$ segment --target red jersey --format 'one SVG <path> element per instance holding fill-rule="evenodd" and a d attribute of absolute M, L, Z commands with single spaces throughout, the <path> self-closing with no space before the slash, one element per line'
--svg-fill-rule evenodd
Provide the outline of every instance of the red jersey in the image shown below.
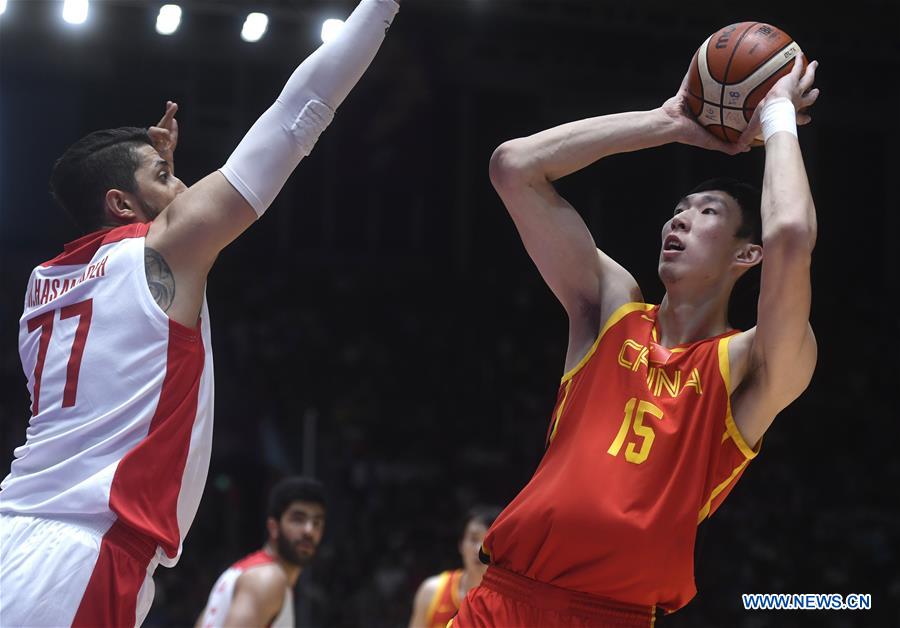
<path fill-rule="evenodd" d="M 445 628 L 447 624 L 456 614 L 460 606 L 459 587 L 463 570 L 447 571 L 440 574 L 438 587 L 429 604 L 426 616 L 426 625 L 430 628 Z"/>
<path fill-rule="evenodd" d="M 728 344 L 735 331 L 669 349 L 657 344 L 657 306 L 628 302 L 611 315 L 583 360 L 563 377 L 548 431 L 546 452 L 532 479 L 492 525 L 483 544 L 493 564 L 545 583 L 634 605 L 658 605 L 670 611 L 681 607 L 694 596 L 693 557 L 697 526 L 720 505 L 755 453 L 740 436 L 731 413 Z"/>

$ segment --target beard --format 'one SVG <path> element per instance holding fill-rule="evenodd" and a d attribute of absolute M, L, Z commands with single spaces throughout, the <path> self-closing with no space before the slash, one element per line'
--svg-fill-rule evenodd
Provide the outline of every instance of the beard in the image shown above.
<path fill-rule="evenodd" d="M 315 550 L 308 552 L 300 549 L 286 538 L 284 534 L 279 534 L 276 543 L 276 547 L 279 557 L 289 563 L 297 566 L 304 567 L 311 562 L 315 554 Z"/>
<path fill-rule="evenodd" d="M 138 200 L 140 204 L 140 209 L 149 219 L 151 221 L 155 220 L 162 212 L 164 208 L 157 207 L 156 204 L 147 201 L 139 198 Z"/>

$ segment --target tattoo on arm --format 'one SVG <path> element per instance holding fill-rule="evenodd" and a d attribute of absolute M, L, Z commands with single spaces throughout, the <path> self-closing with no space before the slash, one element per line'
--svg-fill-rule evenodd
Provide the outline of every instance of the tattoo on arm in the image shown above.
<path fill-rule="evenodd" d="M 161 254 L 152 248 L 144 246 L 144 254 L 145 270 L 147 281 L 151 294 L 156 302 L 163 311 L 167 312 L 173 303 L 175 292 L 175 284 L 174 277 L 170 268 Z"/>

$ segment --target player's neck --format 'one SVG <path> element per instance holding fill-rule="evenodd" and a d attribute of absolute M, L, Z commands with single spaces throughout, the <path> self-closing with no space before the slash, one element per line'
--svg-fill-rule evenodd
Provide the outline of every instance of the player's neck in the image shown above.
<path fill-rule="evenodd" d="M 263 549 L 267 554 L 273 557 L 286 574 L 290 588 L 294 587 L 302 571 L 302 567 L 298 565 L 285 561 L 269 544 L 266 544 Z"/>
<path fill-rule="evenodd" d="M 484 570 L 477 569 L 475 570 L 463 569 L 459 584 L 459 589 L 460 599 L 464 598 L 468 591 L 480 585 L 484 574 Z"/>
<path fill-rule="evenodd" d="M 730 329 L 727 319 L 728 303 L 728 293 L 703 295 L 699 298 L 695 295 L 684 295 L 674 291 L 666 294 L 661 302 L 657 319 L 660 344 L 666 347 L 672 347 L 705 339 L 724 333 Z"/>

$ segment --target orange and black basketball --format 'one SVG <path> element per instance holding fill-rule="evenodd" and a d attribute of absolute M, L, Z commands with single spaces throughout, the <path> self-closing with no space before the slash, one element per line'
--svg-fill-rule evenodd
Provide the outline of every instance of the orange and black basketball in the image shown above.
<path fill-rule="evenodd" d="M 794 57 L 800 53 L 800 47 L 791 37 L 777 27 L 759 22 L 741 22 L 723 28 L 711 35 L 700 47 L 694 55 L 689 72 L 688 105 L 691 111 L 706 128 L 724 141 L 735 142 L 746 127 L 757 105 L 776 82 L 792 69 Z"/>

